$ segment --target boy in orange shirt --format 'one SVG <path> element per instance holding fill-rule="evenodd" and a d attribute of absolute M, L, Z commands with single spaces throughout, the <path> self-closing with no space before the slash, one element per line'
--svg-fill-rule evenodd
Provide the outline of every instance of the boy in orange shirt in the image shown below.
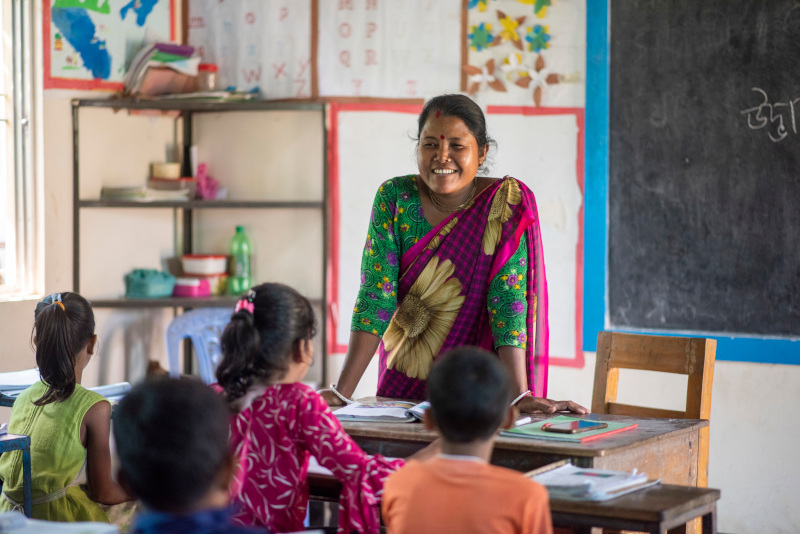
<path fill-rule="evenodd" d="M 496 356 L 477 348 L 460 347 L 441 357 L 429 375 L 427 388 L 431 407 L 425 413 L 424 423 L 427 429 L 437 429 L 441 435 L 441 454 L 426 462 L 411 461 L 390 476 L 385 483 L 382 506 L 383 519 L 390 534 L 421 534 L 442 532 L 512 534 L 552 534 L 548 495 L 544 487 L 517 472 L 488 464 L 499 428 L 509 428 L 515 420 L 516 409 L 509 406 L 511 399 L 511 382 L 506 369 Z"/>

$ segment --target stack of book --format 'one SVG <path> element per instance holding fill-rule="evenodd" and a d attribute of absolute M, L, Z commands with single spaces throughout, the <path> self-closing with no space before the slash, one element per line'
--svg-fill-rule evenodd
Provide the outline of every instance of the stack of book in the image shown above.
<path fill-rule="evenodd" d="M 195 91 L 200 56 L 195 55 L 195 47 L 168 43 L 156 43 L 142 48 L 132 61 L 125 76 L 124 81 L 125 92 L 132 95 L 155 96 L 166 94 L 187 93 Z"/>
<path fill-rule="evenodd" d="M 635 491 L 658 484 L 661 480 L 649 480 L 644 473 L 618 471 L 577 467 L 568 462 L 564 461 L 527 473 L 535 481 L 545 486 L 551 499 L 582 501 L 605 501 Z"/>

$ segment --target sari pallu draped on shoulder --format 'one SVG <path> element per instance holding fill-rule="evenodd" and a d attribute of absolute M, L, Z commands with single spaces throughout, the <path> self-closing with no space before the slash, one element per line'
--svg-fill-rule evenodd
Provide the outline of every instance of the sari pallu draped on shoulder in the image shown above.
<path fill-rule="evenodd" d="M 537 208 L 533 193 L 523 184 L 509 176 L 493 183 L 478 195 L 468 207 L 449 216 L 414 245 L 401 257 L 397 308 L 379 345 L 379 367 L 378 396 L 413 399 L 425 399 L 427 376 L 434 361 L 440 354 L 458 346 L 471 345 L 494 351 L 494 346 L 487 303 L 490 282 L 516 251 L 524 233 L 527 242 L 526 283 L 527 318 L 526 368 L 528 386 L 535 396 L 546 396 L 548 357 L 547 289 Z"/>

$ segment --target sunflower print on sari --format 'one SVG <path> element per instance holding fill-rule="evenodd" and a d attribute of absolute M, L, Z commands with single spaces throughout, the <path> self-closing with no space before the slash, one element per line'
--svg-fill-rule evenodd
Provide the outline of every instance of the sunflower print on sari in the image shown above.
<path fill-rule="evenodd" d="M 420 274 L 399 306 L 383 337 L 384 347 L 387 354 L 387 367 L 404 373 L 409 377 L 425 380 L 435 359 L 444 343 L 464 301 L 461 282 L 453 276 L 455 268 L 450 260 L 439 261 L 438 256 L 433 256 Z"/>

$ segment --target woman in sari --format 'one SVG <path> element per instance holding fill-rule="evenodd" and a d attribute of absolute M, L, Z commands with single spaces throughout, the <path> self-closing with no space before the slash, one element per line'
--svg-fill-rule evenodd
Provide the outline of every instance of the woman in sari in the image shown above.
<path fill-rule="evenodd" d="M 547 290 L 535 197 L 524 184 L 508 176 L 502 179 L 477 177 L 492 142 L 487 135 L 483 113 L 471 99 L 462 95 L 443 95 L 429 100 L 418 118 L 418 174 L 393 178 L 383 183 L 376 194 L 361 267 L 361 284 L 353 315 L 348 351 L 338 383 L 322 394 L 331 406 L 347 402 L 376 351 L 380 354 L 377 396 L 424 400 L 427 376 L 434 361 L 440 354 L 460 345 L 474 345 L 495 352 L 508 367 L 513 377 L 515 403 L 522 412 L 569 410 L 581 414 L 589 411 L 570 401 L 553 401 L 546 398 L 548 359 Z"/>

